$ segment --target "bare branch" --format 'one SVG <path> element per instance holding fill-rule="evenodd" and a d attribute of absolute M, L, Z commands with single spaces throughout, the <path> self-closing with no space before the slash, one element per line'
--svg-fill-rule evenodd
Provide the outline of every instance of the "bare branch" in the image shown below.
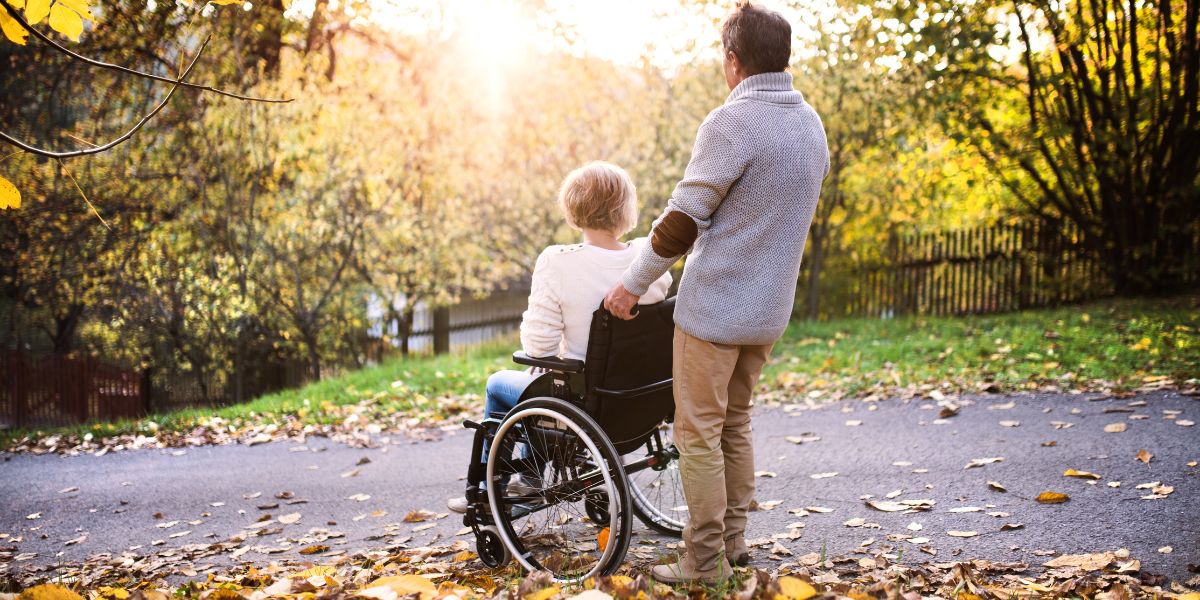
<path fill-rule="evenodd" d="M 15 138 L 0 130 L 0 139 L 25 151 L 34 154 L 50 158 L 62 159 L 100 153 L 104 152 L 128 140 L 162 109 L 168 103 L 175 92 L 192 70 L 208 44 L 210 36 L 203 43 L 189 65 L 180 76 L 179 81 L 174 84 L 159 104 L 123 135 L 105 144 L 86 149 L 62 152 L 56 152 L 34 147 Z M 5 0 L 0 0 L 1 4 Z"/>
<path fill-rule="evenodd" d="M 20 13 L 5 0 L 0 0 L 0 5 L 24 28 L 40 40 L 62 53 L 90 65 L 158 81 L 214 93 L 244 101 L 249 101 L 271 103 L 288 103 L 294 99 L 281 99 L 263 98 L 243 95 L 203 85 L 185 82 L 181 79 L 173 79 L 90 58 L 77 53 L 63 46 L 29 24 Z"/>

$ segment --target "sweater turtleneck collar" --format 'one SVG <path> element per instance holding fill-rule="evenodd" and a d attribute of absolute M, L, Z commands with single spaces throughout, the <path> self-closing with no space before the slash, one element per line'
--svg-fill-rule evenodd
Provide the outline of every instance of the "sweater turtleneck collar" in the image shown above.
<path fill-rule="evenodd" d="M 726 104 L 743 98 L 757 100 L 777 104 L 799 104 L 804 102 L 803 94 L 793 88 L 793 79 L 791 74 L 786 72 L 770 72 L 749 76 L 737 85 L 728 96 Z"/>

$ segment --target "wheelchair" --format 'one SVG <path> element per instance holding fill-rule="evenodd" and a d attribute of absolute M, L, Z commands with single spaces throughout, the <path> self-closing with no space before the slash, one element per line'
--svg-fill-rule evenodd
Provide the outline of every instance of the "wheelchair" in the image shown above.
<path fill-rule="evenodd" d="M 463 524 L 473 530 L 478 557 L 489 567 L 501 566 L 513 559 L 528 571 L 547 570 L 560 583 L 577 583 L 594 576 L 612 574 L 622 563 L 630 543 L 634 516 L 656 532 L 679 537 L 687 511 L 678 469 L 678 453 L 670 436 L 674 409 L 671 373 L 674 298 L 658 304 L 639 306 L 635 318 L 627 322 L 611 315 L 602 307 L 593 314 L 586 360 L 532 357 L 517 351 L 512 358 L 518 364 L 547 370 L 532 383 L 509 414 L 491 414 L 481 423 L 466 420 L 464 427 L 474 430 L 466 493 L 468 505 Z"/>

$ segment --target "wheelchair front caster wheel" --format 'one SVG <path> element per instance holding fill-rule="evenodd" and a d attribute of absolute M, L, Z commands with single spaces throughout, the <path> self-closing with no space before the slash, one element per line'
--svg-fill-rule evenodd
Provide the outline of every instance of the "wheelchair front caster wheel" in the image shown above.
<path fill-rule="evenodd" d="M 609 504 L 607 494 L 602 491 L 587 492 L 585 496 L 585 511 L 590 520 L 597 525 L 602 527 L 607 526 L 610 521 L 610 514 L 608 510 Z"/>
<path fill-rule="evenodd" d="M 495 526 L 482 527 L 476 538 L 477 554 L 484 565 L 490 568 L 495 568 L 507 564 L 511 559 L 510 551 L 504 544 Z"/>

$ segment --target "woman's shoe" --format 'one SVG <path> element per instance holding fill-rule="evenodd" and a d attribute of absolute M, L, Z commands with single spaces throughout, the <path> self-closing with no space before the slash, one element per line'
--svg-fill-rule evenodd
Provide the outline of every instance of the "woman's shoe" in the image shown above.
<path fill-rule="evenodd" d="M 447 508 L 453 512 L 461 514 L 466 514 L 469 503 L 465 496 L 452 498 L 447 500 Z"/>

